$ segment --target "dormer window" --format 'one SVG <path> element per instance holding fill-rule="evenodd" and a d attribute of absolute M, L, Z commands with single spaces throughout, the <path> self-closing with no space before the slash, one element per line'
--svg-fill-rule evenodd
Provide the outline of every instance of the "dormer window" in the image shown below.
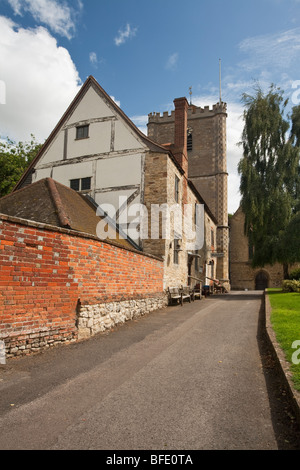
<path fill-rule="evenodd" d="M 85 139 L 89 137 L 89 125 L 82 125 L 84 126 L 80 126 L 76 127 L 76 140 Z"/>

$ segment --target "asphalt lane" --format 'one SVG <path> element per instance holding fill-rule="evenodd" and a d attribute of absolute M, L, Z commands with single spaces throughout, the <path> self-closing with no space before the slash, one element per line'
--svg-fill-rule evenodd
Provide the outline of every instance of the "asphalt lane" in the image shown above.
<path fill-rule="evenodd" d="M 107 450 L 259 450 L 300 449 L 300 434 L 285 398 L 285 392 L 281 385 L 263 340 L 261 309 L 262 292 L 233 292 L 229 294 L 214 296 L 182 306 L 170 307 L 125 324 L 106 334 L 101 334 L 89 340 L 51 350 L 31 357 L 9 360 L 6 366 L 0 367 L 0 449 Z"/>

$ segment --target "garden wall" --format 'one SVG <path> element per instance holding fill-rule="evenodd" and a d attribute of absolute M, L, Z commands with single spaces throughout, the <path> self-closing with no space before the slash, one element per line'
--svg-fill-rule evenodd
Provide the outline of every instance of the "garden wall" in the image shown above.
<path fill-rule="evenodd" d="M 166 300 L 163 290 L 163 262 L 158 258 L 125 248 L 111 242 L 101 241 L 97 238 L 72 231 L 7 216 L 0 214 L 0 340 L 5 342 L 7 357 L 24 354 L 60 343 L 74 341 L 111 327 L 116 324 L 165 306 Z"/>

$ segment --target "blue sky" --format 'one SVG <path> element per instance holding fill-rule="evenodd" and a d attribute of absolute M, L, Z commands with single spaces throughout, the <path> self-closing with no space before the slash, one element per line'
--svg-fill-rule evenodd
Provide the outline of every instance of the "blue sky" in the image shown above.
<path fill-rule="evenodd" d="M 189 99 L 189 86 L 193 91 L 192 101 L 199 106 L 211 105 L 219 100 L 219 58 L 222 65 L 222 98 L 228 105 L 227 133 L 228 137 L 229 212 L 236 210 L 239 204 L 237 165 L 242 153 L 237 146 L 242 129 L 241 93 L 250 91 L 256 79 L 266 88 L 272 83 L 282 87 L 291 104 L 298 104 L 298 88 L 300 91 L 300 0 L 290 0 L 181 0 L 0 0 L 0 136 L 20 140 L 28 140 L 32 132 L 41 142 L 47 137 L 82 84 L 89 75 L 93 75 L 104 89 L 114 98 L 128 116 L 145 132 L 148 112 L 172 110 L 174 98 L 184 96 Z"/>

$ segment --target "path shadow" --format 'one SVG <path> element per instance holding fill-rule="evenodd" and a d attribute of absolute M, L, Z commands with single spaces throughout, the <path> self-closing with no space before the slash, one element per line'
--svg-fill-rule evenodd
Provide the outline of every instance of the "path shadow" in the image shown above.
<path fill-rule="evenodd" d="M 270 341 L 266 332 L 266 327 L 265 306 L 264 297 L 262 297 L 258 323 L 257 338 L 262 365 L 267 388 L 271 414 L 272 423 L 279 450 L 300 450 L 300 425 L 297 421 L 295 413 L 290 400 L 290 396 L 276 357 L 274 350 L 270 345 Z"/>
<path fill-rule="evenodd" d="M 216 299 L 218 298 L 223 300 L 236 302 L 237 301 L 242 301 L 258 299 L 258 300 L 263 297 L 264 292 L 262 291 L 231 291 L 231 292 L 223 294 L 213 294 L 210 298 Z"/>

